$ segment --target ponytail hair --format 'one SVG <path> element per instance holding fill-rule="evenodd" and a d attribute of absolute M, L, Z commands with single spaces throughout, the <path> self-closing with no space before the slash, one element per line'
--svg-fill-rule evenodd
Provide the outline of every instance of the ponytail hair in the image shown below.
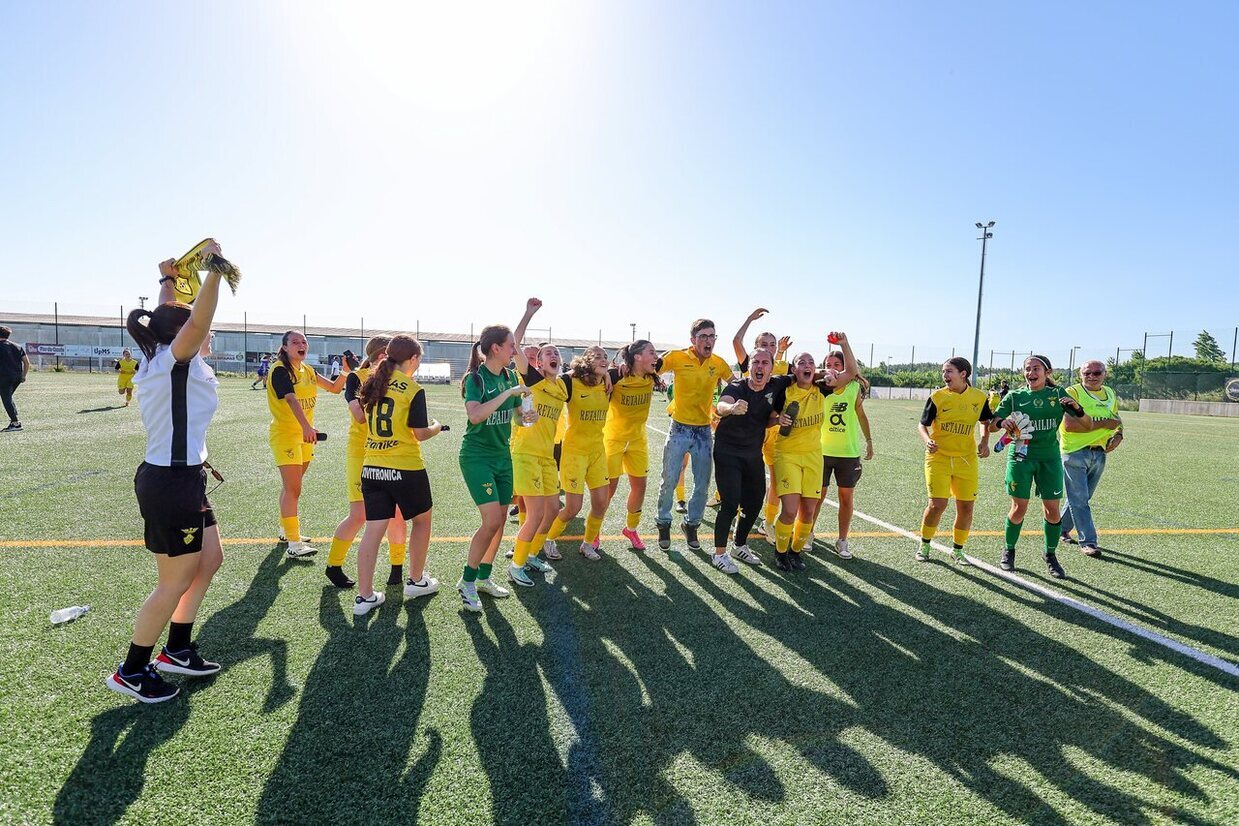
<path fill-rule="evenodd" d="M 282 363 L 286 369 L 290 379 L 293 384 L 297 383 L 297 376 L 292 367 L 291 362 L 286 349 L 290 336 L 299 332 L 295 330 L 288 330 L 283 334 L 280 348 L 277 354 L 278 361 Z"/>
<path fill-rule="evenodd" d="M 412 358 L 421 356 L 423 352 L 422 344 L 412 335 L 402 333 L 392 337 L 387 345 L 387 356 L 370 375 L 362 386 L 358 395 L 358 400 L 364 411 L 368 412 L 386 395 L 392 374 L 398 365 Z"/>
<path fill-rule="evenodd" d="M 364 347 L 365 359 L 358 369 L 371 368 L 379 352 L 383 352 L 388 346 L 392 337 L 387 335 L 376 335 L 368 339 Z"/>
<path fill-rule="evenodd" d="M 654 347 L 653 343 L 648 340 L 640 339 L 622 347 L 618 352 L 616 357 L 617 361 L 621 362 L 626 366 L 628 375 L 635 375 L 635 356 L 647 347 Z M 665 387 L 659 375 L 655 373 L 652 377 L 654 381 L 655 389 L 662 391 Z"/>
<path fill-rule="evenodd" d="M 482 329 L 479 339 L 471 348 L 469 361 L 466 373 L 461 382 L 461 393 L 463 398 L 465 390 L 465 382 L 472 378 L 480 384 L 481 380 L 478 371 L 482 363 L 494 347 L 503 345 L 512 333 L 511 329 L 505 325 L 488 325 Z"/>
<path fill-rule="evenodd" d="M 971 385 L 972 367 L 970 363 L 966 358 L 957 356 L 949 359 L 944 363 L 952 365 L 956 369 L 964 374 L 965 380 L 967 384 Z"/>
<path fill-rule="evenodd" d="M 170 345 L 189 318 L 191 310 L 190 305 L 175 301 L 165 303 L 150 311 L 143 309 L 133 309 L 127 317 L 126 330 L 147 359 L 153 358 L 159 345 Z"/>

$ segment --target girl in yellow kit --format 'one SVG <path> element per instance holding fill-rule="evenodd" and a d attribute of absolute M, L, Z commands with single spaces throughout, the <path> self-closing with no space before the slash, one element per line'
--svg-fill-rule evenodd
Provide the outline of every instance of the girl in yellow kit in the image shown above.
<path fill-rule="evenodd" d="M 609 500 L 608 463 L 604 442 L 604 432 L 610 401 L 608 390 L 608 355 L 602 347 L 591 347 L 571 362 L 569 372 L 562 377 L 567 393 L 567 427 L 563 443 L 560 466 L 560 487 L 565 491 L 565 504 L 551 524 L 547 537 L 548 543 L 556 540 L 566 529 L 570 521 L 581 510 L 585 489 L 589 490 L 591 504 L 580 553 L 591 561 L 600 559 L 598 538 Z"/>
<path fill-rule="evenodd" d="M 287 555 L 296 558 L 316 553 L 301 534 L 298 516 L 298 504 L 304 475 L 310 464 L 318 436 L 313 424 L 318 388 L 337 394 L 341 392 L 348 374 L 347 369 L 333 382 L 324 378 L 305 362 L 309 344 L 303 334 L 291 329 L 285 334 L 268 382 L 267 399 L 272 418 L 269 433 L 271 450 L 282 481 L 280 500 L 281 541 L 287 541 Z"/>
<path fill-rule="evenodd" d="M 529 425 L 523 421 L 512 427 L 511 445 L 514 492 L 523 499 L 527 515 L 517 534 L 514 555 L 508 570 L 509 579 L 519 586 L 528 587 L 534 584 L 526 572 L 527 566 L 544 573 L 554 570 L 538 556 L 559 509 L 559 480 L 554 458 L 554 438 L 557 424 L 568 399 L 567 385 L 559 373 L 561 357 L 557 346 L 546 344 L 539 348 L 536 363 L 531 363 L 520 349 L 515 352 L 517 371 L 522 374 L 537 415 Z M 543 305 L 539 299 L 531 298 L 527 304 L 526 320 Z"/>
<path fill-rule="evenodd" d="M 806 567 L 800 556 L 807 536 L 811 533 L 815 508 L 822 493 L 823 467 L 820 449 L 821 428 L 827 417 L 827 397 L 831 395 L 835 384 L 844 385 L 856 375 L 856 363 L 844 336 L 836 332 L 844 347 L 845 359 L 844 371 L 815 382 L 816 367 L 812 355 L 806 352 L 798 355 L 793 363 L 795 382 L 777 394 L 774 409 L 780 411 L 779 426 L 791 430 L 786 436 L 780 432 L 775 441 L 774 469 L 782 509 L 775 527 L 776 563 L 781 570 L 802 570 Z M 794 402 L 798 408 L 793 419 L 789 414 L 788 409 Z"/>
<path fill-rule="evenodd" d="M 371 373 L 386 357 L 390 336 L 380 335 L 369 338 L 365 346 L 365 361 L 347 377 L 344 391 L 349 413 L 349 427 L 346 457 L 346 477 L 349 513 L 338 526 L 333 536 L 327 562 L 326 577 L 339 588 L 352 588 L 356 583 L 344 573 L 342 566 L 350 546 L 365 524 L 365 514 L 361 487 L 361 472 L 365 453 L 366 433 L 366 421 L 359 397 L 361 388 Z M 388 525 L 389 558 L 392 568 L 386 584 L 398 584 L 403 581 L 403 568 L 406 552 L 404 519 L 398 514 Z"/>
<path fill-rule="evenodd" d="M 410 570 L 403 594 L 410 598 L 437 593 L 439 582 L 424 572 L 431 531 L 432 491 L 419 444 L 442 432 L 443 426 L 428 417 L 425 392 L 414 378 L 424 350 L 419 341 L 409 334 L 399 334 L 390 339 L 387 358 L 376 367 L 361 388 L 359 399 L 366 417 L 367 430 L 361 482 L 367 526 L 358 553 L 358 593 L 354 601 L 353 615 L 362 616 L 385 602 L 384 592 L 374 590 L 373 581 L 378 547 L 393 518 L 408 518 L 410 525 Z"/>
<path fill-rule="evenodd" d="M 645 551 L 645 546 L 637 532 L 646 491 L 649 461 L 646 427 L 654 389 L 659 386 L 658 377 L 661 361 L 653 344 L 646 340 L 639 340 L 622 348 L 619 355 L 625 368 L 623 377 L 616 369 L 610 371 L 612 390 L 603 435 L 609 481 L 608 502 L 616 492 L 621 474 L 627 474 L 629 485 L 627 504 L 626 525 L 622 532 L 634 551 Z"/>
<path fill-rule="evenodd" d="M 137 371 L 139 362 L 133 358 L 129 349 L 125 348 L 120 359 L 114 363 L 114 367 L 118 374 L 117 386 L 119 395 L 125 396 L 124 406 L 129 406 L 132 399 L 134 386 L 133 379 Z"/>

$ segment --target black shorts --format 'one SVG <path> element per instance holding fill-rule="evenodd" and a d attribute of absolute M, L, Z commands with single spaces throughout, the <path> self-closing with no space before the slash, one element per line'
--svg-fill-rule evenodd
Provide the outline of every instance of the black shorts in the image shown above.
<path fill-rule="evenodd" d="M 135 475 L 134 486 L 140 511 L 145 523 L 145 545 L 151 552 L 173 556 L 201 552 L 205 529 L 217 524 L 213 509 L 206 496 L 206 471 L 201 465 L 178 467 L 157 466 L 142 462 Z"/>
<path fill-rule="evenodd" d="M 432 509 L 432 499 L 428 475 L 425 470 L 405 470 L 368 466 L 363 466 L 361 474 L 361 484 L 366 520 L 371 521 L 394 518 L 396 509 L 400 510 L 402 518 L 409 520 Z"/>
<path fill-rule="evenodd" d="M 823 456 L 823 470 L 822 489 L 824 493 L 829 486 L 832 472 L 835 478 L 837 488 L 854 488 L 862 475 L 862 465 L 860 457 L 845 457 Z"/>

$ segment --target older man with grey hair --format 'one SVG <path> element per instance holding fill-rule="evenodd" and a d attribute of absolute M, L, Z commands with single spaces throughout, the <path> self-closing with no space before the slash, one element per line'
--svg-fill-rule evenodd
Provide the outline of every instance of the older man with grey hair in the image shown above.
<path fill-rule="evenodd" d="M 1060 438 L 1065 480 L 1066 504 L 1062 511 L 1061 533 L 1064 540 L 1073 541 L 1070 535 L 1073 526 L 1077 531 L 1079 548 L 1083 554 L 1096 557 L 1100 555 L 1090 503 L 1105 468 L 1107 455 L 1119 446 L 1123 438 L 1122 423 L 1118 415 L 1118 398 L 1113 389 L 1105 385 L 1106 367 L 1102 361 L 1089 360 L 1080 367 L 1080 382 L 1068 386 L 1066 393 L 1081 404 L 1085 415 L 1081 417 L 1066 417 L 1060 426 Z"/>

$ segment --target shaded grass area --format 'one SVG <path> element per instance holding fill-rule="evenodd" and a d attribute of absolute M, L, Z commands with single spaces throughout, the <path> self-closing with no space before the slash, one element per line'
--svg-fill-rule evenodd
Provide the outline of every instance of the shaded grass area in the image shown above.
<path fill-rule="evenodd" d="M 347 594 L 325 586 L 320 561 L 290 562 L 273 543 L 234 547 L 205 604 L 197 636 L 226 667 L 219 677 L 186 685 L 186 699 L 156 707 L 136 707 L 105 691 L 101 682 L 127 644 L 133 614 L 154 580 L 148 553 L 138 548 L 0 549 L 0 586 L 5 594 L 0 652 L 8 666 L 0 672 L 5 742 L 24 744 L 0 756 L 4 819 L 67 822 L 322 822 L 353 818 L 449 823 L 1162 822 L 1226 823 L 1239 818 L 1239 684 L 1212 670 L 975 570 L 914 563 L 906 540 L 869 537 L 852 561 L 840 561 L 820 542 L 805 575 L 786 576 L 763 566 L 726 579 L 696 553 L 634 555 L 612 545 L 604 562 L 591 564 L 571 553 L 545 584 L 469 616 L 459 615 L 452 592 L 401 606 L 398 588 L 380 611 L 354 623 Z M 85 376 L 39 376 L 23 388 L 24 441 L 0 443 L 0 467 L 9 483 L 0 502 L 0 538 L 131 538 L 141 535 L 129 480 L 143 445 L 135 410 L 76 413 L 105 405 L 105 382 Z M 1236 661 L 1232 537 L 1122 537 L 1101 562 L 1063 555 L 1074 579 L 1055 588 Z M 1150 512 L 1189 526 L 1228 527 L 1224 478 L 1207 481 L 1230 430 L 1172 417 L 1128 417 L 1133 436 L 1103 480 L 1097 516 L 1104 527 L 1147 527 Z M 267 456 L 265 401 L 238 380 L 227 383 L 210 447 L 228 481 L 214 498 L 226 535 L 274 537 L 276 478 Z M 914 528 L 923 499 L 911 403 L 871 404 L 879 451 L 857 494 L 860 510 Z M 307 481 L 302 515 L 309 533 L 325 538 L 343 513 L 343 405 L 328 396 L 318 423 L 333 433 Z M 454 441 L 428 442 L 438 536 L 467 536 L 476 521 L 455 467 Z M 1147 473 L 1173 457 L 1197 462 L 1191 507 L 1166 509 L 1167 493 Z M 1000 466 L 988 463 L 977 528 L 1001 525 Z M 463 544 L 435 544 L 429 567 L 450 587 L 465 553 Z M 47 627 L 47 610 L 76 602 L 92 603 L 92 614 L 68 627 Z M 463 421 L 453 390 L 435 388 L 431 414 L 457 425 Z M 1186 455 L 1169 447 L 1185 428 L 1203 448 Z M 998 541 L 978 538 L 971 552 L 985 557 Z M 617 534 L 623 514 L 611 513 L 604 531 Z M 1032 563 L 1037 551 L 1026 538 L 1021 562 Z"/>

